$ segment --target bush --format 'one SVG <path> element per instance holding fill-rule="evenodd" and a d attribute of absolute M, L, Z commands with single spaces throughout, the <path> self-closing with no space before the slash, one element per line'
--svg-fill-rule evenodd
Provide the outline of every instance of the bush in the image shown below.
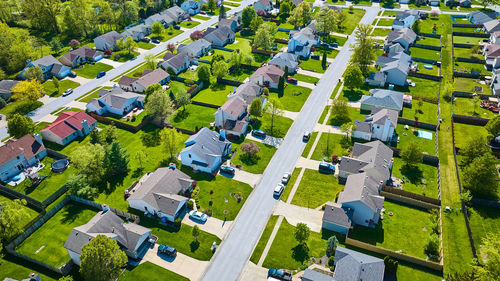
<path fill-rule="evenodd" d="M 212 216 L 213 214 L 213 213 L 212 209 L 207 209 L 203 211 L 205 212 L 204 213 L 208 215 L 208 216 Z"/>
<path fill-rule="evenodd" d="M 190 85 L 194 84 L 194 81 L 189 79 L 185 79 L 184 82 L 185 84 L 189 86 Z"/>
<path fill-rule="evenodd" d="M 187 208 L 191 210 L 194 209 L 194 202 L 190 200 L 188 201 L 187 202 Z"/>
<path fill-rule="evenodd" d="M 212 206 L 213 205 L 213 201 L 211 199 L 209 202 L 209 206 Z"/>
<path fill-rule="evenodd" d="M 328 264 L 329 266 L 333 266 L 334 264 L 334 259 L 335 257 L 334 256 L 330 256 L 328 259 Z"/>
<path fill-rule="evenodd" d="M 177 217 L 174 221 L 174 225 L 178 228 L 182 227 L 181 226 L 181 218 Z"/>
<path fill-rule="evenodd" d="M 395 275 L 397 270 L 398 265 L 398 261 L 388 256 L 387 255 L 384 259 L 385 268 L 387 272 L 393 275 Z"/>
<path fill-rule="evenodd" d="M 424 252 L 429 256 L 439 257 L 439 243 L 440 243 L 438 235 L 433 233 L 428 237 L 427 244 L 426 244 Z"/>
<path fill-rule="evenodd" d="M 210 194 L 213 194 L 215 192 L 212 190 L 210 190 Z"/>
<path fill-rule="evenodd" d="M 0 97 L 0 108 L 4 108 L 5 107 L 7 103 L 6 102 L 3 98 Z"/>
<path fill-rule="evenodd" d="M 135 121 L 137 117 L 136 114 L 132 114 L 131 119 L 132 123 L 133 122 Z"/>

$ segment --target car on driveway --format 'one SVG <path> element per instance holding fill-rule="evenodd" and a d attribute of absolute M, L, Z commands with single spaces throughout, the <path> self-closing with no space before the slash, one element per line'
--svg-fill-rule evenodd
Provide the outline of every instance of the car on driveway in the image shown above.
<path fill-rule="evenodd" d="M 172 27 L 176 30 L 180 30 L 182 28 L 178 25 L 175 25 Z"/>
<path fill-rule="evenodd" d="M 153 39 L 152 42 L 152 43 L 159 44 L 161 43 L 161 41 L 157 39 Z"/>
<path fill-rule="evenodd" d="M 290 173 L 285 173 L 282 178 L 281 182 L 284 184 L 287 184 L 290 179 L 291 176 Z"/>
<path fill-rule="evenodd" d="M 275 188 L 273 192 L 273 195 L 277 198 L 279 198 L 283 192 L 285 187 L 282 183 L 278 184 Z"/>
<path fill-rule="evenodd" d="M 73 93 L 73 89 L 71 88 L 70 88 L 65 91 L 64 92 L 62 95 L 64 97 L 69 95 Z"/>
<path fill-rule="evenodd" d="M 68 77 L 73 78 L 74 78 L 78 75 L 74 72 L 72 70 L 68 75 Z"/>
<path fill-rule="evenodd" d="M 164 254 L 171 257 L 175 257 L 177 253 L 176 249 L 167 245 L 161 244 L 158 247 L 158 254 Z"/>
<path fill-rule="evenodd" d="M 252 133 L 252 135 L 257 137 L 264 138 L 266 137 L 266 132 L 261 130 L 253 130 Z"/>
<path fill-rule="evenodd" d="M 104 71 L 99 72 L 96 77 L 96 78 L 100 78 L 106 75 L 106 72 Z"/>
<path fill-rule="evenodd" d="M 235 169 L 229 166 L 223 166 L 222 168 L 221 166 L 220 172 L 226 174 L 231 175 L 235 175 Z"/>
<path fill-rule="evenodd" d="M 295 78 L 289 77 L 287 79 L 288 84 L 289 83 L 297 84 L 298 82 L 299 81 Z"/>
<path fill-rule="evenodd" d="M 292 276 L 291 273 L 285 272 L 285 271 L 280 269 L 270 268 L 268 271 L 268 277 L 270 277 L 285 281 L 289 281 L 292 280 Z"/>
<path fill-rule="evenodd" d="M 319 172 L 330 174 L 334 174 L 335 172 L 335 166 L 333 164 L 326 162 L 320 162 L 319 167 Z"/>
<path fill-rule="evenodd" d="M 151 42 L 151 39 L 147 37 L 145 37 L 141 39 L 142 42 L 149 43 Z"/>
<path fill-rule="evenodd" d="M 201 222 L 206 222 L 208 217 L 207 215 L 199 211 L 193 210 L 189 212 L 189 217 L 195 220 L 197 220 Z"/>
<path fill-rule="evenodd" d="M 310 137 L 311 137 L 311 133 L 308 131 L 306 131 L 303 136 L 303 141 L 305 142 L 309 141 Z"/>

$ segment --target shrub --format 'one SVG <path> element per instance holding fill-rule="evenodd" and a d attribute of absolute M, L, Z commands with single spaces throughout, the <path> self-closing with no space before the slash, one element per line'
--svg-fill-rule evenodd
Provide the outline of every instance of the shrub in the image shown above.
<path fill-rule="evenodd" d="M 116 53 L 115 55 L 114 53 L 114 59 L 117 60 L 120 58 L 120 54 Z"/>
<path fill-rule="evenodd" d="M 431 256 L 439 257 L 439 243 L 440 243 L 438 235 L 433 233 L 428 238 L 426 246 L 424 251 L 427 255 L 433 257 Z"/>
<path fill-rule="evenodd" d="M 6 102 L 3 98 L 0 97 L 0 108 L 4 108 L 5 107 L 7 103 Z"/>
<path fill-rule="evenodd" d="M 334 264 L 334 259 L 335 257 L 334 256 L 330 256 L 328 259 L 328 264 L 329 266 L 333 266 Z"/>
<path fill-rule="evenodd" d="M 208 215 L 208 216 L 212 216 L 213 214 L 213 213 L 212 209 L 207 209 L 203 211 L 205 212 L 204 213 Z"/>
<path fill-rule="evenodd" d="M 131 119 L 132 123 L 133 122 L 135 121 L 137 117 L 136 114 L 132 114 Z"/>
<path fill-rule="evenodd" d="M 391 275 L 395 275 L 397 270 L 398 265 L 398 261 L 388 256 L 387 255 L 384 259 L 385 268 L 387 272 L 393 274 Z"/>
<path fill-rule="evenodd" d="M 194 81 L 189 79 L 185 79 L 187 80 L 184 80 L 184 83 L 189 86 L 190 85 L 194 84 Z"/>
<path fill-rule="evenodd" d="M 215 192 L 212 190 L 210 190 L 210 194 L 213 194 Z"/>
<path fill-rule="evenodd" d="M 192 210 L 193 208 L 194 210 L 194 202 L 190 200 L 188 201 L 187 202 L 187 208 Z"/>
<path fill-rule="evenodd" d="M 212 206 L 213 205 L 213 201 L 211 199 L 209 202 L 209 206 Z"/>
<path fill-rule="evenodd" d="M 177 217 L 174 221 L 174 225 L 178 228 L 181 226 L 181 218 Z"/>

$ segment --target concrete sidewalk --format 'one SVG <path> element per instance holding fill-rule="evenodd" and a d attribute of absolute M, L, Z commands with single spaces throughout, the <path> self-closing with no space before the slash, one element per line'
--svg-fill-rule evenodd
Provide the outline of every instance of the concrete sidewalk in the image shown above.
<path fill-rule="evenodd" d="M 202 224 L 192 220 L 189 216 L 189 214 L 186 214 L 183 219 L 182 223 L 190 226 L 194 226 L 197 225 L 200 229 L 201 230 L 212 234 L 215 235 L 221 239 L 223 239 L 224 238 L 231 227 L 232 223 L 232 221 L 228 221 L 224 222 L 224 221 L 213 217 L 209 217 L 206 222 Z"/>
<path fill-rule="evenodd" d="M 297 71 L 298 74 L 301 74 L 309 76 L 314 77 L 321 79 L 323 76 L 323 74 L 310 71 L 301 69 L 299 68 Z"/>
<path fill-rule="evenodd" d="M 115 68 L 116 68 L 122 65 L 124 63 L 118 62 L 110 59 L 103 58 L 100 62 L 113 66 Z"/>
<path fill-rule="evenodd" d="M 296 168 L 305 168 L 313 170 L 318 170 L 319 164 L 321 161 L 314 160 L 305 158 L 304 157 L 300 157 L 297 162 L 296 164 Z"/>
<path fill-rule="evenodd" d="M 301 81 L 298 81 L 297 84 L 299 86 L 308 88 L 313 89 L 316 87 L 314 84 Z M 332 60 L 333 62 L 333 59 Z"/>
<path fill-rule="evenodd" d="M 283 201 L 279 201 L 274 210 L 274 215 L 278 215 L 286 217 L 287 222 L 295 226 L 299 223 L 304 223 L 308 225 L 312 231 L 316 232 L 320 232 L 322 227 L 322 223 L 323 211 L 316 210 L 287 203 L 284 203 Z"/>

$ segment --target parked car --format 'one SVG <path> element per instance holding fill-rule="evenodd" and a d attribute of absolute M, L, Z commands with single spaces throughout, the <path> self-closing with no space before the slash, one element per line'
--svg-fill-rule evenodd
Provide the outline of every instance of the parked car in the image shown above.
<path fill-rule="evenodd" d="M 172 27 L 176 30 L 180 30 L 181 27 L 179 25 L 175 25 Z"/>
<path fill-rule="evenodd" d="M 201 222 L 206 222 L 208 217 L 207 215 L 199 211 L 193 210 L 189 212 L 190 219 L 191 218 L 197 220 Z"/>
<path fill-rule="evenodd" d="M 64 97 L 69 95 L 73 93 L 73 89 L 71 88 L 70 88 L 65 91 L 64 92 L 62 96 L 64 96 Z"/>
<path fill-rule="evenodd" d="M 308 131 L 306 131 L 303 136 L 303 141 L 306 142 L 310 139 L 311 135 L 312 134 Z"/>
<path fill-rule="evenodd" d="M 296 78 L 288 77 L 287 78 L 287 82 L 295 84 L 299 83 L 298 82 L 298 80 Z"/>
<path fill-rule="evenodd" d="M 268 277 L 276 278 L 280 280 L 288 281 L 292 280 L 292 276 L 291 273 L 285 272 L 285 271 L 280 269 L 270 268 L 268 271 Z"/>
<path fill-rule="evenodd" d="M 285 173 L 282 178 L 281 182 L 284 184 L 287 184 L 291 176 L 290 173 Z"/>
<path fill-rule="evenodd" d="M 164 254 L 171 257 L 175 257 L 177 253 L 176 249 L 167 245 L 161 244 L 160 244 L 158 248 L 158 254 Z"/>
<path fill-rule="evenodd" d="M 278 45 L 276 44 L 275 44 L 272 46 L 272 50 L 277 50 L 278 49 Z"/>
<path fill-rule="evenodd" d="M 77 76 L 75 72 L 72 71 L 67 75 L 71 78 L 75 78 Z"/>
<path fill-rule="evenodd" d="M 278 198 L 279 198 L 284 190 L 285 186 L 284 185 L 280 183 L 281 184 L 278 184 L 275 188 L 273 192 L 273 195 Z"/>
<path fill-rule="evenodd" d="M 329 46 L 330 49 L 337 48 L 338 47 L 338 43 L 330 43 Z"/>
<path fill-rule="evenodd" d="M 311 59 L 318 60 L 320 59 L 320 56 L 316 54 L 312 54 L 314 55 L 311 55 Z"/>
<path fill-rule="evenodd" d="M 320 42 L 320 47 L 328 48 L 329 46 L 329 44 L 327 43 L 322 42 L 321 44 Z"/>
<path fill-rule="evenodd" d="M 235 173 L 235 169 L 231 167 L 227 166 L 223 166 L 222 168 L 221 166 L 220 172 L 226 174 L 230 175 L 234 175 Z"/>
<path fill-rule="evenodd" d="M 153 39 L 152 42 L 152 43 L 159 44 L 161 43 L 161 41 L 157 39 Z"/>
<path fill-rule="evenodd" d="M 100 78 L 106 75 L 106 72 L 104 71 L 102 71 L 98 73 L 96 77 L 99 78 Z"/>
<path fill-rule="evenodd" d="M 266 132 L 261 130 L 254 130 L 252 131 L 252 135 L 253 135 L 257 137 L 265 138 L 266 136 Z"/>
<path fill-rule="evenodd" d="M 145 37 L 140 40 L 147 43 L 151 42 L 151 39 L 147 37 Z"/>
<path fill-rule="evenodd" d="M 330 174 L 334 174 L 335 172 L 335 166 L 333 164 L 326 162 L 320 162 L 319 167 L 319 172 Z"/>

